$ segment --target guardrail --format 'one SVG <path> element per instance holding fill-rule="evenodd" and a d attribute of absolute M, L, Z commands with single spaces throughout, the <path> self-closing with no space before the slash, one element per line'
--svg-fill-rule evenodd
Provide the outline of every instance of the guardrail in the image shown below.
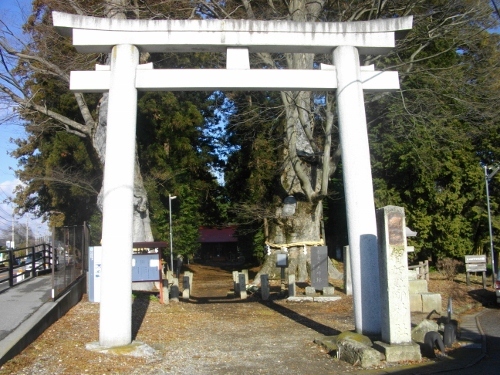
<path fill-rule="evenodd" d="M 417 279 L 424 279 L 428 281 L 429 281 L 429 262 L 430 261 L 426 260 L 424 261 L 420 261 L 418 265 L 407 266 L 409 270 L 414 270 L 416 271 Z"/>
<path fill-rule="evenodd" d="M 37 276 L 38 272 L 50 270 L 52 267 L 52 246 L 48 244 L 40 244 L 24 248 L 4 250 L 0 251 L 2 261 L 0 263 L 0 290 L 3 290 L 27 279 L 32 278 Z"/>

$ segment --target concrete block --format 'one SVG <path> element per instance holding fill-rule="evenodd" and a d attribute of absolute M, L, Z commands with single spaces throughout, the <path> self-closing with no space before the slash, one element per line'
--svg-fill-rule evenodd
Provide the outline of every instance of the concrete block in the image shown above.
<path fill-rule="evenodd" d="M 378 351 L 370 347 L 352 339 L 347 338 L 336 342 L 339 349 L 339 353 L 338 358 L 353 365 L 361 365 L 361 367 L 366 368 L 375 366 L 379 365 L 381 360 L 383 360 L 383 355 Z"/>
<path fill-rule="evenodd" d="M 425 312 L 429 312 L 436 311 L 437 313 L 441 313 L 442 311 L 442 302 L 441 295 L 438 293 L 423 293 L 421 294 L 422 300 L 422 311 Z"/>
<path fill-rule="evenodd" d="M 314 298 L 310 296 L 293 296 L 287 298 L 287 301 L 294 302 L 314 302 Z"/>
<path fill-rule="evenodd" d="M 423 293 L 427 293 L 428 291 L 428 286 L 427 281 L 423 279 L 418 279 L 420 280 L 409 280 L 409 293 L 412 294 Z"/>
<path fill-rule="evenodd" d="M 316 297 L 312 297 L 314 302 L 333 302 L 341 299 L 341 297 L 337 296 L 314 296 Z"/>
<path fill-rule="evenodd" d="M 316 291 L 314 287 L 309 286 L 305 288 L 305 292 L 307 296 L 314 296 L 316 293 Z"/>
<path fill-rule="evenodd" d="M 417 280 L 417 274 L 416 270 L 408 270 L 408 277 L 409 281 L 416 280 Z"/>
<path fill-rule="evenodd" d="M 410 308 L 411 312 L 422 312 L 422 299 L 421 294 L 409 294 L 410 304 Z"/>
<path fill-rule="evenodd" d="M 420 361 L 422 357 L 421 358 L 420 346 L 415 343 L 389 344 L 379 341 L 374 342 L 374 348 L 384 354 L 387 362 L 414 361 Z"/>
<path fill-rule="evenodd" d="M 334 290 L 336 289 L 332 286 L 328 286 L 330 287 L 323 287 L 323 296 L 333 296 L 334 294 Z"/>

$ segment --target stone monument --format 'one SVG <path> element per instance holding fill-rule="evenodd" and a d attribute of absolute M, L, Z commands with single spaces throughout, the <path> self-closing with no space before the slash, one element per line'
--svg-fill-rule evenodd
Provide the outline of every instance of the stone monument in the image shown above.
<path fill-rule="evenodd" d="M 403 207 L 387 206 L 376 211 L 378 226 L 379 257 L 381 302 L 381 335 L 382 341 L 376 342 L 377 347 L 385 354 L 387 362 L 396 362 L 404 360 L 421 360 L 420 346 L 412 342 L 411 333 L 411 319 L 408 270 L 407 243 L 405 229 L 405 217 Z"/>
<path fill-rule="evenodd" d="M 327 246 L 316 246 L 311 248 L 311 286 L 315 288 L 315 290 L 323 290 L 323 288 L 329 286 L 328 277 L 328 261 L 329 263 Z"/>

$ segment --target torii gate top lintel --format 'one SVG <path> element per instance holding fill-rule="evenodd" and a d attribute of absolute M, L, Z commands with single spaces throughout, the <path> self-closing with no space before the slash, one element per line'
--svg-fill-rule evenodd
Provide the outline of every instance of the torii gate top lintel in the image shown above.
<path fill-rule="evenodd" d="M 395 40 L 412 27 L 412 16 L 405 17 L 352 22 L 304 22 L 282 21 L 244 20 L 136 20 L 101 18 L 76 15 L 53 11 L 53 23 L 60 33 L 67 36 L 73 36 L 73 44 L 78 51 L 83 53 L 96 52 L 107 53 L 116 44 L 134 44 L 143 52 L 185 52 L 198 51 L 225 52 L 228 47 L 241 47 L 248 48 L 250 52 L 291 52 L 330 53 L 335 46 L 346 45 L 358 47 L 360 54 L 383 54 L 394 48 Z"/>

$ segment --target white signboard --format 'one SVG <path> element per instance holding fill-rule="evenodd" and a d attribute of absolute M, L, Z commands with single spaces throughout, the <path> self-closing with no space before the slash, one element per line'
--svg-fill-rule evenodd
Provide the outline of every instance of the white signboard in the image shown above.
<path fill-rule="evenodd" d="M 132 282 L 149 281 L 160 281 L 160 253 L 153 253 L 151 254 L 134 254 L 132 261 Z"/>

